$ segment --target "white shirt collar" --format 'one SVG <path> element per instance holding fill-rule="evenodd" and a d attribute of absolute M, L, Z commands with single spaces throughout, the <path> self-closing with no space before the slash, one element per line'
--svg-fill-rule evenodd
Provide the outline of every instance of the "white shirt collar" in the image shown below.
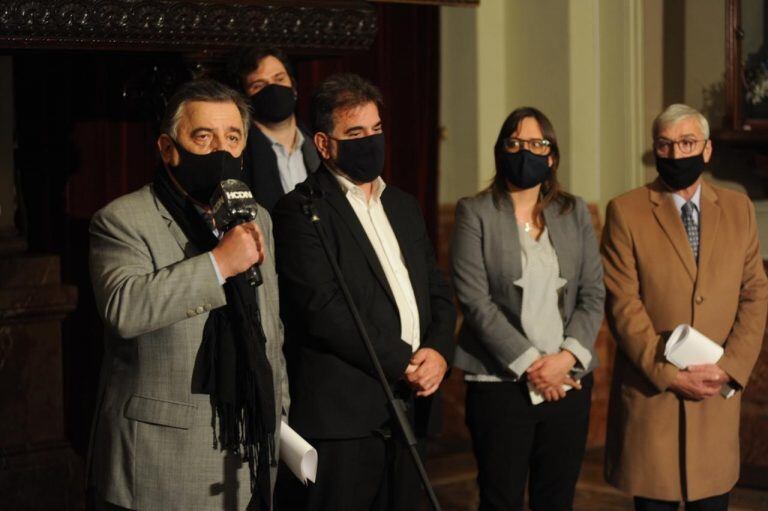
<path fill-rule="evenodd" d="M 702 186 L 700 182 L 694 194 L 690 200 L 696 207 L 696 211 L 700 211 L 700 204 L 701 188 Z M 681 211 L 683 206 L 687 201 L 677 193 L 671 193 L 673 199 L 677 209 Z"/>
<path fill-rule="evenodd" d="M 346 177 L 334 170 L 330 170 L 346 195 L 350 194 L 355 197 L 359 198 L 365 202 L 365 194 L 358 186 Z M 379 202 L 381 197 L 386 187 L 386 184 L 381 176 L 378 176 L 373 183 L 373 191 L 371 196 L 371 200 Z"/>

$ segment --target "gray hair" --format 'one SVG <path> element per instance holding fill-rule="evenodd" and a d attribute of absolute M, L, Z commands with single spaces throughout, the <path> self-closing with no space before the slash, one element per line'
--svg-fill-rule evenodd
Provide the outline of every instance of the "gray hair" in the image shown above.
<path fill-rule="evenodd" d="M 226 102 L 233 102 L 238 109 L 241 116 L 244 128 L 244 137 L 247 137 L 248 130 L 251 123 L 251 115 L 248 103 L 240 93 L 222 83 L 208 79 L 185 82 L 177 89 L 168 101 L 160 127 L 161 134 L 168 134 L 172 139 L 177 140 L 179 122 L 184 108 L 187 102 L 195 101 L 225 103 Z"/>
<path fill-rule="evenodd" d="M 709 139 L 710 133 L 709 123 L 705 117 L 697 110 L 685 104 L 677 103 L 668 106 L 665 110 L 656 117 L 653 123 L 652 132 L 653 139 L 656 139 L 662 128 L 668 126 L 673 125 L 682 120 L 688 118 L 693 118 L 698 122 L 705 139 Z"/>

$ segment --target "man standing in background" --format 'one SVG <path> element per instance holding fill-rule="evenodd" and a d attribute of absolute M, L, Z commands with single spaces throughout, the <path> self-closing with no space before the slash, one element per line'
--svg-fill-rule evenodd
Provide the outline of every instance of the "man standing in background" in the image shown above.
<path fill-rule="evenodd" d="M 320 160 L 310 134 L 300 128 L 295 113 L 297 94 L 295 78 L 286 55 L 278 49 L 251 47 L 241 50 L 229 63 L 229 72 L 236 84 L 250 100 L 253 114 L 253 122 L 244 155 L 244 180 L 252 191 L 256 201 L 270 211 L 281 196 L 292 190 L 319 167 Z"/>

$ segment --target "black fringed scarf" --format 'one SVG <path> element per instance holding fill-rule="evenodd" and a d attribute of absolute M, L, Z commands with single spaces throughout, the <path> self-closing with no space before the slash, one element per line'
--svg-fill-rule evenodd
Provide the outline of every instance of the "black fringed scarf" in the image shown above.
<path fill-rule="evenodd" d="M 204 327 L 202 342 L 195 365 L 191 392 L 209 394 L 213 412 L 212 424 L 215 447 L 240 455 L 249 464 L 252 496 L 248 509 L 270 510 L 270 466 L 276 466 L 274 435 L 276 415 L 272 369 L 266 354 L 266 339 L 262 326 L 256 292 L 242 274 L 228 279 L 224 286 L 227 304 L 210 312 Z M 154 184 L 155 193 L 193 245 L 203 253 L 212 249 L 219 243 L 211 229 L 190 200 L 177 191 L 166 169 L 161 165 L 155 175 Z M 218 417 L 218 435 L 215 429 Z"/>

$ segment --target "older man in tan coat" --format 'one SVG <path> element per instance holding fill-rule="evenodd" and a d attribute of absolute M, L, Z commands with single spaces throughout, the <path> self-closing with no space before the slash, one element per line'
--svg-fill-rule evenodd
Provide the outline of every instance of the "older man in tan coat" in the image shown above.
<path fill-rule="evenodd" d="M 727 510 L 728 495 L 739 476 L 739 418 L 741 394 L 759 354 L 766 324 L 768 285 L 759 248 L 754 208 L 747 196 L 703 182 L 700 174 L 713 153 L 707 121 L 698 111 L 684 105 L 672 105 L 655 119 L 653 130 L 658 178 L 653 182 L 616 198 L 609 203 L 602 246 L 607 292 L 607 316 L 618 345 L 610 403 L 606 458 L 607 481 L 634 496 L 636 510 L 675 510 L 683 500 L 687 511 Z M 664 342 L 678 324 L 688 324 L 725 348 L 718 363 L 679 370 L 664 359 Z M 720 391 L 724 383 L 737 391 L 727 399 Z"/>

